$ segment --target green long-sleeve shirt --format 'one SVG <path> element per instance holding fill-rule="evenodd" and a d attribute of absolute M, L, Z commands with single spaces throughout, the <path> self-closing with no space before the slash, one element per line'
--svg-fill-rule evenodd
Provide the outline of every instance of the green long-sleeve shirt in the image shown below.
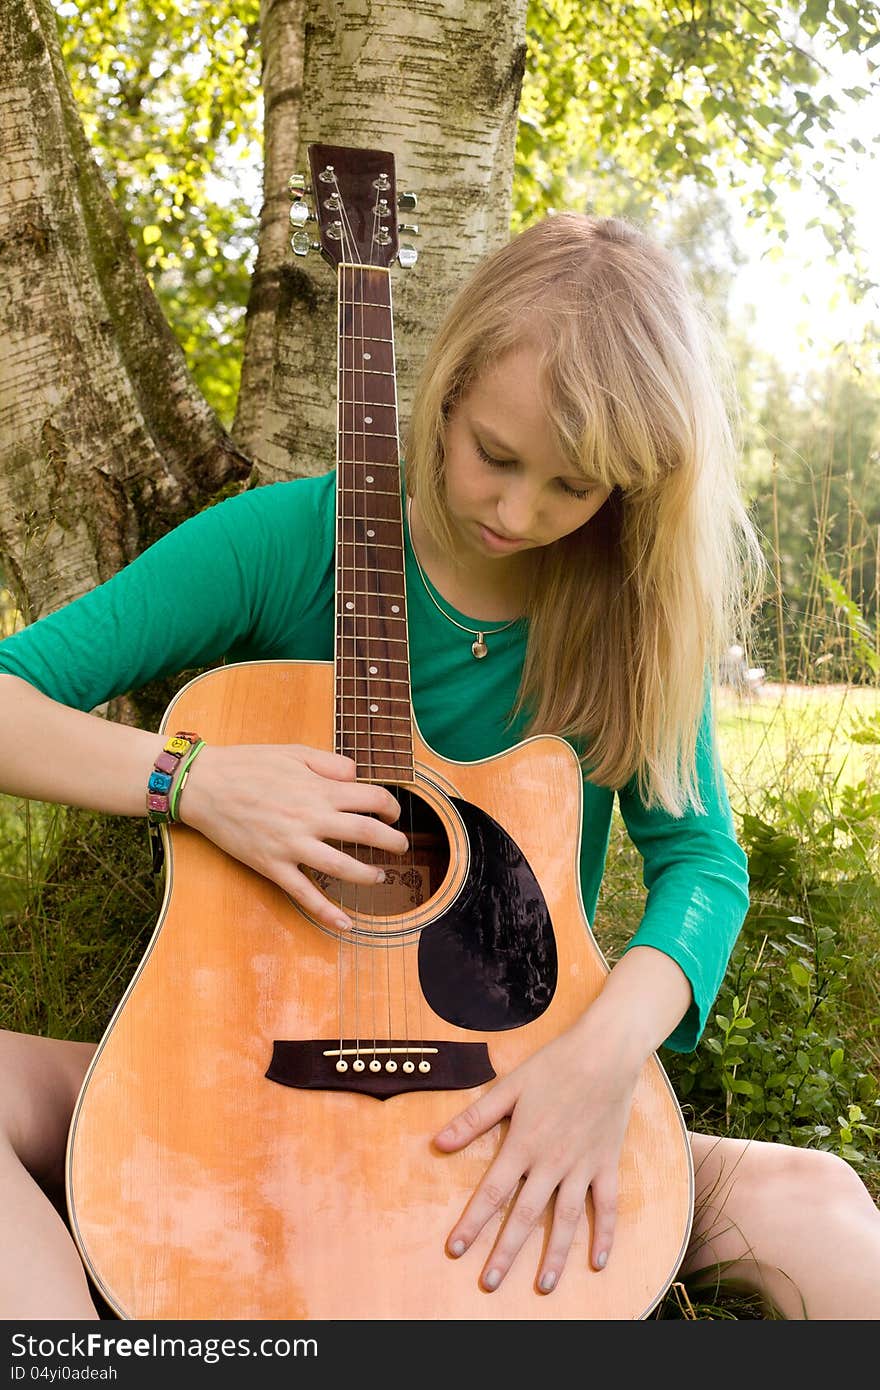
<path fill-rule="evenodd" d="M 204 511 L 173 530 L 105 584 L 0 643 L 0 671 L 19 676 L 62 704 L 86 711 L 157 678 L 225 662 L 269 659 L 334 660 L 335 472 L 321 476 L 270 485 L 238 495 Z M 650 945 L 675 959 L 691 983 L 694 1004 L 665 1044 L 678 1052 L 694 1049 L 704 1028 L 748 906 L 748 863 L 738 841 L 717 755 L 710 701 L 707 697 L 698 746 L 699 785 L 706 811 L 675 818 L 663 810 L 646 810 L 633 781 L 616 793 L 627 830 L 642 856 L 647 895 L 643 919 L 627 946 Z M 475 665 L 468 636 L 446 620 L 430 600 L 419 577 L 407 531 L 406 568 L 412 700 L 421 736 L 444 758 L 466 761 L 492 756 L 523 737 L 525 717 L 508 726 L 525 652 L 526 625 L 519 622 L 490 638 L 491 657 Z M 593 923 L 607 852 L 615 792 L 585 780 L 580 864 L 582 895 L 588 920 Z M 471 629 L 478 624 L 431 592 L 447 613 Z"/>

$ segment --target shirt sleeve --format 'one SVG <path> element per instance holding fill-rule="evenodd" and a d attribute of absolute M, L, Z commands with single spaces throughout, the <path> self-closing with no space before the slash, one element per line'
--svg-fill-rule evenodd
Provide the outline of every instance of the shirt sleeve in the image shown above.
<path fill-rule="evenodd" d="M 626 947 L 649 946 L 668 954 L 682 968 L 692 987 L 692 1003 L 683 1019 L 664 1044 L 673 1051 L 690 1052 L 697 1046 L 726 971 L 729 959 L 749 907 L 748 859 L 737 840 L 716 743 L 711 696 L 707 696 L 697 742 L 697 775 L 705 814 L 689 811 L 678 819 L 663 809 L 647 810 L 637 792 L 635 778 L 617 794 L 624 823 L 643 860 L 643 882 L 648 894 L 642 921 Z"/>
<path fill-rule="evenodd" d="M 308 606 L 320 567 L 314 555 L 324 528 L 319 525 L 319 500 L 327 486 L 319 479 L 276 483 L 237 495 L 203 510 L 165 535 L 107 582 L 0 642 L 0 672 L 17 675 L 62 704 L 89 712 L 117 695 L 141 688 L 150 681 L 219 663 L 231 654 L 274 647 L 278 604 L 266 597 L 283 592 L 287 603 Z"/>

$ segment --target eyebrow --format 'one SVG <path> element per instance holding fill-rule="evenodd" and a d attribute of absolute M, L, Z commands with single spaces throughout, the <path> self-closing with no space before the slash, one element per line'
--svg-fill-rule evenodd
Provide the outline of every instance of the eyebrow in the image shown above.
<path fill-rule="evenodd" d="M 502 452 L 518 457 L 517 451 L 508 445 L 489 427 L 476 420 L 473 420 L 473 427 L 480 436 L 481 441 Z M 558 475 L 567 481 L 576 480 L 579 487 L 594 487 L 599 485 L 593 480 L 587 478 L 582 474 L 574 472 Z"/>

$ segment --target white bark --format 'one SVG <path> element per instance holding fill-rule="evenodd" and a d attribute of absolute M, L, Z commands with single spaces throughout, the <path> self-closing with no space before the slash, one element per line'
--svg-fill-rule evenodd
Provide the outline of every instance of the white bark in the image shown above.
<path fill-rule="evenodd" d="M 86 143 L 60 55 L 54 12 L 47 0 L 5 0 L 0 10 L 0 316 L 4 344 L 0 360 L 0 564 L 26 622 L 58 607 L 116 571 L 166 528 L 189 514 L 229 478 L 246 474 L 249 461 L 236 455 L 219 424 L 190 378 L 182 355 L 146 281 Z"/>
<path fill-rule="evenodd" d="M 400 422 L 403 431 L 418 363 L 450 297 L 479 258 L 509 236 L 515 130 L 525 52 L 525 0 L 307 0 L 302 104 L 298 150 L 292 151 L 286 174 L 307 171 L 306 145 L 316 142 L 384 149 L 394 153 L 398 188 L 419 193 L 419 210 L 401 219 L 419 223 L 419 259 L 413 270 L 392 269 Z M 258 481 L 327 471 L 335 463 L 335 277 L 316 253 L 301 262 L 288 251 L 276 326 L 275 367 L 260 440 L 254 445 Z"/>
<path fill-rule="evenodd" d="M 263 132 L 264 163 L 259 248 L 249 295 L 245 345 L 238 402 L 232 434 L 241 447 L 253 454 L 258 445 L 263 423 L 263 415 L 271 384 L 275 342 L 275 323 L 283 270 L 290 256 L 289 194 L 287 189 L 291 152 L 297 148 L 302 90 L 304 0 L 260 0 L 260 38 L 262 58 Z"/>

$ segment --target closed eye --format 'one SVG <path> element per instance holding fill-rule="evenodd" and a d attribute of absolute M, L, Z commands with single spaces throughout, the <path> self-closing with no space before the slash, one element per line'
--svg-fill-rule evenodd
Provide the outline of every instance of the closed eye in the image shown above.
<path fill-rule="evenodd" d="M 499 459 L 490 455 L 479 442 L 475 440 L 475 446 L 478 456 L 491 467 L 499 469 L 512 468 L 516 466 L 516 460 L 510 459 Z M 562 477 L 555 480 L 558 487 L 566 494 L 580 500 L 584 500 L 589 496 L 592 489 L 588 487 L 582 490 L 573 488 Z"/>

